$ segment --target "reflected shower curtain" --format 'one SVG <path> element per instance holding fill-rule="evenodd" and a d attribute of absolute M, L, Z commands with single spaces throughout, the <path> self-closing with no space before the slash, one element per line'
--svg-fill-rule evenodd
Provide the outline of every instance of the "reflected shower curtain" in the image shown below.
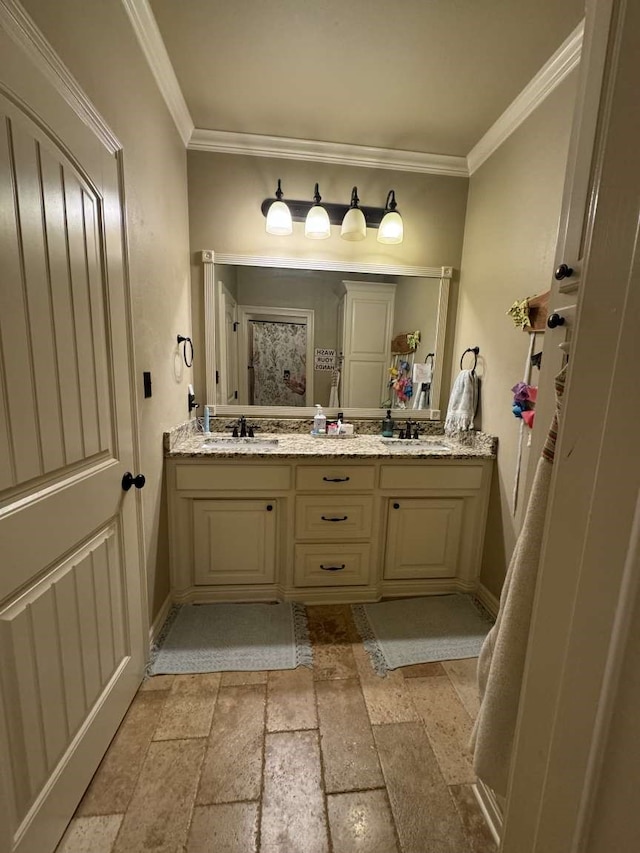
<path fill-rule="evenodd" d="M 249 322 L 251 358 L 250 380 L 249 384 L 250 404 L 268 406 L 306 406 L 306 364 L 307 328 L 305 324 L 258 320 Z"/>

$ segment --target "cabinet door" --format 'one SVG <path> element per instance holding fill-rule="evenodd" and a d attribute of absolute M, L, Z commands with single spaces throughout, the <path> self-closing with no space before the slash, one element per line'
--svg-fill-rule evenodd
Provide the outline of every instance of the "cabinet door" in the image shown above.
<path fill-rule="evenodd" d="M 401 498 L 389 500 L 388 510 L 387 539 L 384 573 L 384 579 L 403 579 L 452 577 L 457 574 L 464 503 L 464 498 Z"/>
<path fill-rule="evenodd" d="M 195 584 L 240 584 L 273 583 L 275 578 L 276 552 L 277 504 L 274 500 L 263 499 L 259 500 L 193 500 L 194 557 Z"/>

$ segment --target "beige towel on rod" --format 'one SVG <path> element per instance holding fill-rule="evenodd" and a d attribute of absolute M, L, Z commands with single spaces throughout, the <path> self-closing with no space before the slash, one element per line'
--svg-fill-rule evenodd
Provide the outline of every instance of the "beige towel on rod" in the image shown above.
<path fill-rule="evenodd" d="M 505 796 L 510 764 L 534 598 L 545 518 L 549 494 L 556 438 L 566 375 L 566 366 L 556 378 L 556 413 L 537 467 L 522 528 L 512 556 L 501 595 L 498 616 L 481 649 L 478 665 L 478 682 L 481 698 L 481 706 L 474 728 L 471 745 L 474 753 L 474 768 L 478 776 L 498 794 Z"/>

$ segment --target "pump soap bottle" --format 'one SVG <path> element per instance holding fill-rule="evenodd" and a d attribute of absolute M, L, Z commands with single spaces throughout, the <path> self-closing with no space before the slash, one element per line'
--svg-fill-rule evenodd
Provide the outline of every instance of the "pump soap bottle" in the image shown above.
<path fill-rule="evenodd" d="M 382 420 L 382 436 L 393 438 L 394 423 L 391 416 L 391 411 L 389 408 L 386 413 L 386 417 Z"/>
<path fill-rule="evenodd" d="M 326 435 L 326 417 L 323 412 L 321 404 L 316 404 L 316 409 L 317 409 L 313 424 L 313 435 Z"/>

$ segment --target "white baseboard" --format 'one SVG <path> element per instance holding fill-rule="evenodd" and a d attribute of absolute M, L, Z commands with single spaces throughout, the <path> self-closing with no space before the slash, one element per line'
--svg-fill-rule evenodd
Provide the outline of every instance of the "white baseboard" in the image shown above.
<path fill-rule="evenodd" d="M 503 821 L 502 810 L 498 802 L 494 793 L 481 779 L 477 779 L 476 783 L 472 784 L 472 790 L 482 812 L 486 823 L 493 836 L 496 843 L 499 848 L 502 831 Z"/>
<path fill-rule="evenodd" d="M 171 595 L 168 595 L 160 608 L 149 629 L 149 642 L 150 646 L 153 646 L 165 622 L 172 604 L 172 600 Z"/>
<path fill-rule="evenodd" d="M 475 594 L 480 603 L 485 607 L 494 618 L 496 618 L 499 610 L 499 599 L 483 585 L 479 583 Z"/>

